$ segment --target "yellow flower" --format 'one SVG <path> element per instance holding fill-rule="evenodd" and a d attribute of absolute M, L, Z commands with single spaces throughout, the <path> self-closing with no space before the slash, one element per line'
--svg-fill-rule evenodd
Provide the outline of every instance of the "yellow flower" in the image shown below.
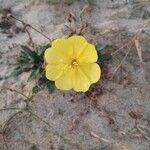
<path fill-rule="evenodd" d="M 84 37 L 80 36 L 73 36 L 67 39 L 57 39 L 52 42 L 52 46 L 50 48 L 46 49 L 44 56 L 47 64 L 46 69 L 46 78 L 55 82 L 56 87 L 61 90 L 70 90 L 72 89 L 78 92 L 80 91 L 84 92 L 88 90 L 91 84 L 96 82 L 100 79 L 101 71 L 100 67 L 99 66 L 96 62 L 98 58 L 96 49 L 95 49 L 94 45 L 88 43 Z"/>

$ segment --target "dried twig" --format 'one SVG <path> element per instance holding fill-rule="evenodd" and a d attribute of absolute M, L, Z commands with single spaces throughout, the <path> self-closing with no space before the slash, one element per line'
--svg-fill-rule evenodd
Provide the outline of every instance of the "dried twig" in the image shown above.
<path fill-rule="evenodd" d="M 11 110 L 18 110 L 23 108 L 17 108 L 13 107 L 15 108 L 1 108 L 0 111 Z"/>
<path fill-rule="evenodd" d="M 52 126 L 47 122 L 44 120 L 39 116 L 32 112 L 31 110 L 27 109 L 25 110 L 37 119 L 44 123 L 55 132 L 55 134 L 60 136 L 61 138 L 61 135 L 52 127 L 54 126 Z"/>
<path fill-rule="evenodd" d="M 138 125 L 137 124 L 137 129 L 144 138 L 150 142 L 150 137 L 148 137 L 141 127 Z"/>
<path fill-rule="evenodd" d="M 29 41 L 28 44 L 32 47 L 33 47 L 34 49 L 35 45 L 33 41 L 29 31 L 26 29 L 26 31 L 29 37 Z"/>
<path fill-rule="evenodd" d="M 73 13 L 69 13 L 69 18 L 68 16 L 67 20 L 70 24 L 69 25 L 71 26 L 65 25 L 71 32 L 68 36 L 72 36 L 73 34 L 82 35 L 84 34 L 88 26 L 88 23 L 87 22 L 83 20 L 83 15 L 89 10 L 89 6 L 86 5 L 81 11 L 79 15 L 79 18 L 76 17 Z M 80 27 L 78 30 L 77 25 L 77 23 Z"/>
<path fill-rule="evenodd" d="M 115 74 L 121 66 L 127 57 L 129 53 L 131 50 L 131 48 L 129 48 L 129 49 L 124 57 L 116 68 L 112 74 L 111 80 L 113 78 Z"/>
<path fill-rule="evenodd" d="M 115 51 L 111 53 L 112 56 L 119 52 L 119 51 L 133 43 L 137 35 L 138 34 L 134 35 L 130 40 L 127 41 L 129 42 L 126 43 L 121 47 Z"/>
<path fill-rule="evenodd" d="M 82 24 L 83 21 L 83 17 L 84 13 L 88 12 L 90 9 L 89 5 L 85 5 L 81 11 L 79 17 Z"/>
<path fill-rule="evenodd" d="M 7 150 L 9 150 L 8 144 L 7 144 L 5 135 L 4 134 L 2 135 L 5 146 Z"/>
<path fill-rule="evenodd" d="M 90 135 L 94 137 L 95 138 L 96 138 L 101 141 L 106 143 L 110 143 L 108 144 L 112 143 L 112 142 L 104 138 L 100 137 L 95 133 L 92 131 L 90 131 Z"/>
<path fill-rule="evenodd" d="M 53 126 L 52 126 L 47 122 L 44 120 L 39 116 L 32 112 L 31 110 L 27 109 L 25 110 L 37 119 L 44 123 L 50 128 L 52 129 L 55 135 L 60 136 L 58 137 L 69 144 L 74 144 L 78 147 L 80 146 L 78 145 L 80 144 L 76 143 L 71 142 L 71 140 L 64 137 L 63 135 L 59 134 L 59 132 L 54 129 Z"/>
<path fill-rule="evenodd" d="M 8 149 L 6 150 L 10 150 L 9 149 L 8 145 L 6 141 L 6 137 L 5 136 L 7 127 L 12 119 L 18 114 L 22 112 L 22 110 L 19 111 L 11 116 L 7 121 L 4 126 L 1 133 L 0 134 L 2 134 L 3 140 L 5 144 L 5 147 Z"/>
<path fill-rule="evenodd" d="M 10 17 L 22 23 L 25 27 L 25 28 L 29 27 L 33 29 L 35 31 L 40 34 L 44 37 L 50 41 L 52 40 L 48 37 L 48 36 L 44 34 L 40 31 L 31 25 L 26 23 L 23 21 L 17 18 L 11 14 L 9 15 L 8 16 L 8 20 L 9 18 Z"/>
<path fill-rule="evenodd" d="M 22 110 L 21 110 L 17 112 L 12 115 L 6 122 L 3 128 L 3 133 L 5 134 L 7 127 L 12 119 L 18 114 L 23 112 L 22 111 Z"/>
<path fill-rule="evenodd" d="M 4 86 L 0 86 L 1 89 L 5 89 L 9 90 L 13 92 L 15 92 L 21 95 L 27 99 L 29 99 L 31 98 L 27 96 L 21 92 L 15 89 L 12 89 L 8 87 Z"/>
<path fill-rule="evenodd" d="M 86 30 L 88 26 L 88 24 L 86 22 L 84 25 L 83 23 L 79 31 L 78 35 L 83 35 Z"/>
<path fill-rule="evenodd" d="M 135 40 L 134 38 L 134 43 L 137 51 L 140 62 L 143 63 L 142 53 L 142 49 L 139 41 L 139 36 L 136 36 Z"/>

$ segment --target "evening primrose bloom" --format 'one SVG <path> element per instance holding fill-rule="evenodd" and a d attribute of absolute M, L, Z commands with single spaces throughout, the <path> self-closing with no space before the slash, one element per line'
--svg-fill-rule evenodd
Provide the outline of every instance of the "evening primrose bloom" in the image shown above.
<path fill-rule="evenodd" d="M 47 64 L 46 67 L 46 78 L 49 80 L 55 81 L 55 85 L 58 89 L 63 90 L 70 90 L 72 89 L 78 92 L 84 92 L 88 90 L 91 84 L 97 82 L 100 78 L 101 74 L 101 70 L 99 66 L 96 62 L 98 58 L 97 52 L 94 45 L 88 43 L 84 37 L 75 35 L 75 36 L 70 37 L 67 39 L 57 39 L 52 42 L 52 46 L 45 50 L 44 57 Z"/>

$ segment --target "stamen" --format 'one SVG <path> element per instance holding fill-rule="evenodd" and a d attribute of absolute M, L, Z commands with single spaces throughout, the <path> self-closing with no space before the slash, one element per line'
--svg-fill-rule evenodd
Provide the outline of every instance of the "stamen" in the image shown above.
<path fill-rule="evenodd" d="M 78 66 L 78 63 L 76 59 L 72 60 L 72 61 L 71 65 L 74 66 Z"/>

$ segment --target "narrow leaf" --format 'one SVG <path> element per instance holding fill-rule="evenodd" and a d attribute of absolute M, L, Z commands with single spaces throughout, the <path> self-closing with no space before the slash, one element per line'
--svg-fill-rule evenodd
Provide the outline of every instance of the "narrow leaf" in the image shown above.
<path fill-rule="evenodd" d="M 38 86 L 36 84 L 32 89 L 32 94 L 35 94 L 40 90 Z"/>
<path fill-rule="evenodd" d="M 30 81 L 36 78 L 39 72 L 39 69 L 32 69 L 31 73 L 28 79 L 28 81 Z"/>
<path fill-rule="evenodd" d="M 51 81 L 47 81 L 46 85 L 50 93 L 55 89 L 54 87 L 54 83 Z"/>
<path fill-rule="evenodd" d="M 11 76 L 19 76 L 22 72 L 23 74 L 23 71 L 21 67 L 16 67 L 18 68 L 15 68 L 13 72 L 12 71 Z"/>
<path fill-rule="evenodd" d="M 111 59 L 111 55 L 107 53 L 103 54 L 100 54 L 99 57 L 99 62 L 102 63 L 106 61 L 109 61 Z"/>

